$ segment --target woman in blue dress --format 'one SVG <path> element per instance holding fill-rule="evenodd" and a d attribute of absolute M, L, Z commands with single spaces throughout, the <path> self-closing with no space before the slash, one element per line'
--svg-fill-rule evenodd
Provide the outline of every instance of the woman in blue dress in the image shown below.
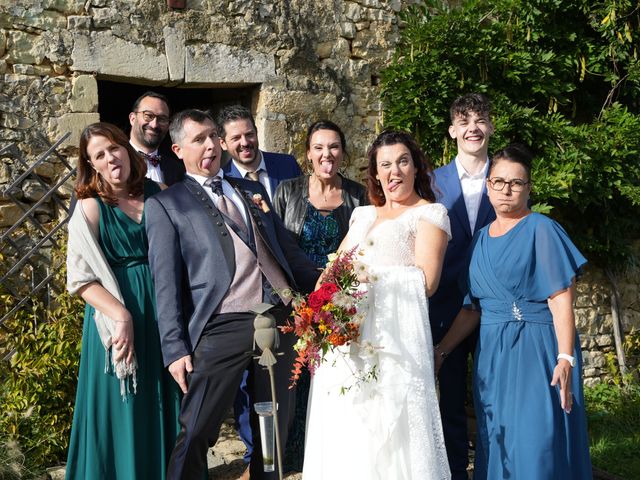
<path fill-rule="evenodd" d="M 496 212 L 496 220 L 476 234 L 472 250 L 469 269 L 467 306 L 460 313 L 449 333 L 435 349 L 437 368 L 454 347 L 480 323 L 480 331 L 475 356 L 473 389 L 478 428 L 474 474 L 475 479 L 559 480 L 592 478 L 582 381 L 580 343 L 576 332 L 573 308 L 575 279 L 586 261 L 559 224 L 543 215 L 531 212 L 529 208 L 531 156 L 523 146 L 512 145 L 497 153 L 491 162 L 487 181 L 489 198 Z"/>

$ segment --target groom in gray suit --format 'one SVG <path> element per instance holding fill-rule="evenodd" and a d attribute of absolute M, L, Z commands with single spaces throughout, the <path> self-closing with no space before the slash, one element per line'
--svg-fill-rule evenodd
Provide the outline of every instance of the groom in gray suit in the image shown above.
<path fill-rule="evenodd" d="M 164 363 L 184 393 L 179 420 L 181 429 L 170 459 L 167 475 L 169 480 L 201 478 L 206 465 L 206 451 L 217 439 L 221 422 L 231 405 L 245 369 L 252 368 L 253 401 L 270 400 L 268 375 L 252 362 L 253 314 L 248 311 L 256 303 L 267 302 L 277 306 L 271 311 L 281 325 L 290 311 L 289 300 L 282 292 L 289 287 L 309 292 L 314 287 L 318 274 L 270 208 L 266 192 L 260 183 L 225 177 L 220 168 L 221 147 L 217 127 L 209 113 L 198 110 L 186 110 L 175 115 L 170 128 L 174 152 L 184 163 L 187 171 L 185 179 L 147 200 L 145 214 L 149 245 L 149 259 L 155 285 L 158 321 Z M 289 370 L 292 366 L 294 337 L 290 334 L 281 336 L 281 355 L 275 367 L 279 408 L 281 444 L 285 445 L 293 399 L 288 387 Z M 254 442 L 257 448 L 251 466 L 251 478 L 276 478 L 277 473 L 263 473 L 260 442 Z"/>

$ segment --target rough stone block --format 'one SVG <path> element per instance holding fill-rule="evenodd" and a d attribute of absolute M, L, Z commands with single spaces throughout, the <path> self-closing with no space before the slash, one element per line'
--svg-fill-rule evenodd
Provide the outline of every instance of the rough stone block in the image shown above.
<path fill-rule="evenodd" d="M 73 112 L 93 112 L 97 110 L 98 104 L 98 94 L 97 81 L 93 75 L 81 75 L 73 79 L 72 92 L 70 100 L 70 105 Z"/>
<path fill-rule="evenodd" d="M 358 22 L 362 17 L 362 8 L 359 4 L 352 2 L 346 1 L 344 7 L 344 17 L 354 22 Z"/>
<path fill-rule="evenodd" d="M 119 14 L 116 8 L 111 7 L 109 8 L 92 8 L 91 11 L 93 18 L 93 25 L 97 28 L 106 28 L 118 22 L 119 18 Z"/>
<path fill-rule="evenodd" d="M 14 64 L 12 70 L 13 68 L 13 73 L 18 74 L 29 75 L 33 75 L 34 73 L 34 66 L 30 64 Z"/>
<path fill-rule="evenodd" d="M 334 44 L 334 42 L 321 42 L 316 45 L 316 53 L 320 59 L 325 59 L 330 57 L 332 53 Z"/>
<path fill-rule="evenodd" d="M 7 62 L 4 60 L 0 60 L 0 75 L 5 75 L 8 69 L 8 67 Z"/>
<path fill-rule="evenodd" d="M 584 381 L 584 386 L 587 387 L 593 387 L 603 382 L 602 381 L 599 377 L 591 377 L 589 378 L 585 378 Z"/>
<path fill-rule="evenodd" d="M 353 39 L 355 37 L 356 33 L 356 28 L 353 22 L 341 22 L 339 25 L 340 31 L 340 35 L 345 38 L 349 39 Z"/>
<path fill-rule="evenodd" d="M 91 29 L 91 16 L 81 16 L 73 15 L 68 17 L 67 18 L 67 28 L 70 30 L 87 30 Z"/>
<path fill-rule="evenodd" d="M 7 34 L 6 30 L 0 29 L 0 57 L 4 55 L 6 51 L 7 43 Z"/>
<path fill-rule="evenodd" d="M 22 182 L 22 189 L 24 193 L 24 200 L 31 202 L 36 202 L 42 198 L 46 194 L 46 190 L 36 179 L 27 179 Z"/>
<path fill-rule="evenodd" d="M 48 76 L 52 74 L 53 70 L 51 66 L 49 65 L 44 64 L 42 65 L 37 65 L 33 66 L 33 72 L 35 75 L 42 76 Z"/>
<path fill-rule="evenodd" d="M 59 138 L 67 132 L 71 132 L 71 134 L 61 146 L 77 146 L 79 143 L 80 135 L 84 128 L 90 124 L 99 121 L 99 113 L 69 113 L 61 116 L 53 121 L 53 129 L 55 133 L 55 138 Z"/>
<path fill-rule="evenodd" d="M 12 129 L 25 130 L 30 128 L 34 125 L 33 121 L 25 117 L 15 114 L 5 113 L 0 119 L 0 125 L 3 127 Z"/>
<path fill-rule="evenodd" d="M 0 184 L 5 184 L 10 182 L 11 178 L 11 167 L 8 163 L 10 160 L 7 158 L 2 158 L 0 161 Z"/>
<path fill-rule="evenodd" d="M 609 335 L 597 335 L 595 338 L 596 344 L 600 347 L 609 346 L 613 345 L 613 340 L 611 336 Z"/>
<path fill-rule="evenodd" d="M 55 177 L 59 173 L 56 169 L 55 165 L 48 161 L 44 161 L 37 166 L 34 170 L 36 174 L 47 179 L 51 179 Z"/>
<path fill-rule="evenodd" d="M 184 31 L 181 26 L 172 27 L 166 26 L 163 31 L 165 42 L 165 51 L 170 81 L 184 81 L 185 75 L 185 58 L 186 54 L 185 49 L 185 36 Z"/>
<path fill-rule="evenodd" d="M 22 63 L 25 64 L 38 64 L 42 62 L 45 54 L 45 50 L 43 45 L 39 36 L 30 34 L 20 31 L 9 31 L 8 52 L 7 62 L 14 64 Z"/>
<path fill-rule="evenodd" d="M 396 12 L 400 12 L 402 8 L 402 4 L 401 0 L 389 0 L 388 4 L 392 11 Z"/>
<path fill-rule="evenodd" d="M 71 57 L 73 63 L 71 67 L 71 71 L 96 72 L 109 78 L 142 79 L 149 81 L 166 81 L 168 78 L 167 63 L 165 55 L 152 48 L 124 40 L 114 36 L 109 32 L 92 32 L 90 36 L 77 31 L 73 32 L 74 46 Z"/>
<path fill-rule="evenodd" d="M 0 227 L 8 227 L 14 225 L 22 216 L 24 212 L 16 205 L 12 203 L 6 204 L 0 204 Z"/>
<path fill-rule="evenodd" d="M 60 12 L 69 14 L 78 13 L 82 11 L 87 0 L 43 0 L 42 3 L 44 8 L 49 9 L 56 10 Z"/>
<path fill-rule="evenodd" d="M 186 58 L 185 79 L 186 83 L 203 83 L 208 84 L 231 83 L 243 84 L 254 83 L 263 83 L 275 77 L 275 60 L 273 55 L 263 53 L 255 50 L 241 49 L 222 44 L 205 44 L 201 45 L 188 46 L 186 50 Z"/>

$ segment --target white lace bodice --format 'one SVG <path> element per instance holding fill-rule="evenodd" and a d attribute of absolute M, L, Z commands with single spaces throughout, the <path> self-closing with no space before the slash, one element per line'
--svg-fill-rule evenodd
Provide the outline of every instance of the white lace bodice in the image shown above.
<path fill-rule="evenodd" d="M 408 209 L 396 218 L 383 221 L 374 226 L 377 218 L 376 207 L 372 206 L 359 207 L 353 210 L 350 222 L 350 227 L 345 250 L 357 245 L 363 253 L 362 261 L 371 266 L 406 266 L 415 265 L 415 241 L 418 222 L 424 220 L 436 226 L 445 232 L 451 240 L 450 224 L 446 207 L 438 202 Z"/>

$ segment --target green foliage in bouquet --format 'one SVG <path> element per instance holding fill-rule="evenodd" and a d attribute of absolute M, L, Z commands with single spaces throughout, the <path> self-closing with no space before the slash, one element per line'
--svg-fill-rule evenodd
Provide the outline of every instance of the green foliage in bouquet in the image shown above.
<path fill-rule="evenodd" d="M 64 264 L 64 252 L 56 252 L 53 263 L 62 265 L 55 279 L 62 294 L 54 299 L 50 309 L 46 309 L 44 303 L 35 298 L 22 308 L 3 325 L 2 340 L 2 360 L 0 364 L 0 403 L 4 412 L 0 417 L 0 478 L 30 478 L 40 473 L 47 467 L 61 463 L 65 460 L 71 425 L 77 378 L 77 370 L 81 346 L 83 303 L 79 297 L 71 296 L 64 290 L 66 271 Z M 4 311 L 8 311 L 14 306 L 15 298 L 1 290 L 0 296 Z"/>
<path fill-rule="evenodd" d="M 393 62 L 382 73 L 382 99 L 384 107 L 384 126 L 412 131 L 437 166 L 448 162 L 455 153 L 455 143 L 448 135 L 449 107 L 453 100 L 464 93 L 479 92 L 487 94 L 493 102 L 496 133 L 490 145 L 493 152 L 514 141 L 530 145 L 536 157 L 533 170 L 534 210 L 550 214 L 562 223 L 591 262 L 614 268 L 623 266 L 630 261 L 630 240 L 639 236 L 640 191 L 640 10 L 635 0 L 468 0 L 457 7 L 435 0 L 421 6 L 409 7 L 402 15 L 403 29 Z"/>

